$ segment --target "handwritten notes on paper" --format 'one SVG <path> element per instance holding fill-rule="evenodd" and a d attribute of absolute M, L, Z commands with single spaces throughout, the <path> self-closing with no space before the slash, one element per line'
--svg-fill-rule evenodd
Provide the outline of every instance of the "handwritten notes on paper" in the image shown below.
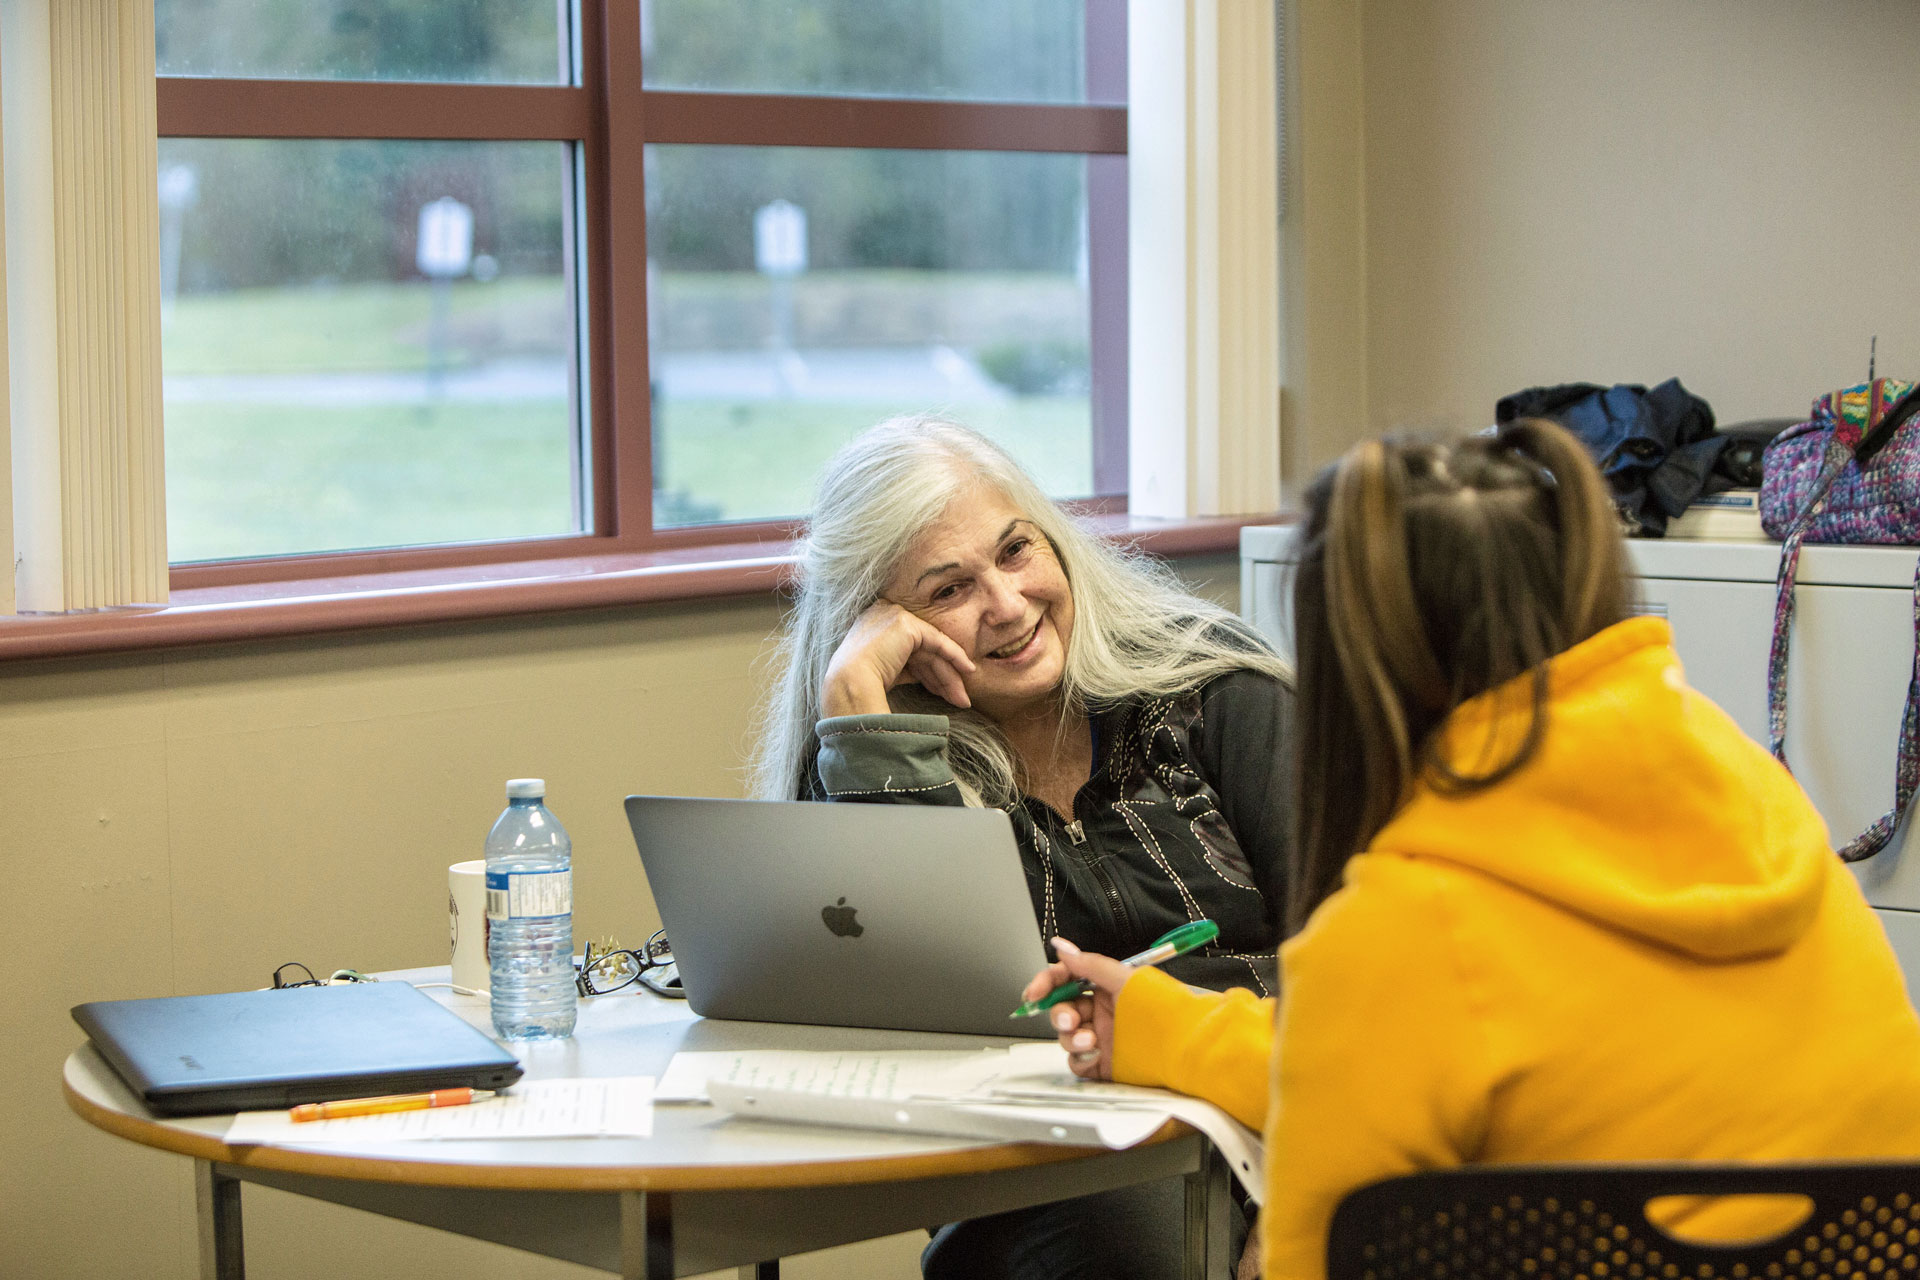
<path fill-rule="evenodd" d="M 298 1123 L 285 1111 L 251 1112 L 237 1114 L 224 1139 L 229 1145 L 258 1144 L 317 1146 L 355 1145 L 416 1140 L 543 1138 L 587 1136 L 649 1136 L 652 1131 L 653 1077 L 614 1077 L 524 1081 L 494 1098 L 466 1105 Z"/>

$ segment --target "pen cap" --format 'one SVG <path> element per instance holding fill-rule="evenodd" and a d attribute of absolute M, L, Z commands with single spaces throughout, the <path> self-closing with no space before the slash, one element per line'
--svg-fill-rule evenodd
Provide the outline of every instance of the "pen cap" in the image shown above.
<path fill-rule="evenodd" d="M 1218 936 L 1219 928 L 1213 920 L 1203 919 L 1182 925 L 1163 935 L 1155 946 L 1170 945 L 1176 949 L 1175 954 L 1182 954 L 1212 941 Z"/>

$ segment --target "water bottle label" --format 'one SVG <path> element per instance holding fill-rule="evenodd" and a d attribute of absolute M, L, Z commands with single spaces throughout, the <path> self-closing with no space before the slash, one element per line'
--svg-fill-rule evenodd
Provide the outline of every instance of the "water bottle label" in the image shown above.
<path fill-rule="evenodd" d="M 535 872 L 486 872 L 487 914 L 489 920 L 501 920 L 550 917 L 571 914 L 571 869 Z"/>

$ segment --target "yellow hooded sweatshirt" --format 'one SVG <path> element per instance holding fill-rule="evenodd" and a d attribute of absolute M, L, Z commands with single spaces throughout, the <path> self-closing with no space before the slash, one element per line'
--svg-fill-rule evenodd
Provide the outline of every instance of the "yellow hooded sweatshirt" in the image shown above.
<path fill-rule="evenodd" d="M 1788 773 L 1684 680 L 1665 622 L 1640 617 L 1612 627 L 1551 661 L 1548 728 L 1536 756 L 1509 779 L 1480 793 L 1447 797 L 1423 785 L 1346 870 L 1343 885 L 1283 947 L 1277 1059 L 1272 1004 L 1243 992 L 1195 992 L 1153 970 L 1136 974 L 1116 1002 L 1114 1077 L 1208 1097 L 1268 1135 L 1263 1274 L 1270 1280 L 1318 1280 L 1332 1211 L 1347 1191 L 1388 1176 L 1471 1163 L 1672 1159 L 1767 1160 L 1920 1155 L 1920 1025 L 1882 928 L 1831 847 L 1822 820 Z M 1470 766 L 1488 741 L 1513 742 L 1526 726 L 1528 695 L 1524 679 L 1459 707 L 1442 730 L 1450 760 Z M 1665 1224 L 1723 1239 L 1780 1229 L 1777 1202 L 1699 1201 Z"/>

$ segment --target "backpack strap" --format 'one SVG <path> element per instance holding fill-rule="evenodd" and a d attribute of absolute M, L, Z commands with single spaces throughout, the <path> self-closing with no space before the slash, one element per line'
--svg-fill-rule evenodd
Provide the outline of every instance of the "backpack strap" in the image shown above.
<path fill-rule="evenodd" d="M 1837 852 L 1843 861 L 1852 862 L 1866 859 L 1882 851 L 1900 826 L 1920 777 L 1920 651 L 1917 651 L 1901 721 L 1896 765 L 1893 807 Z M 1913 594 L 1913 617 L 1917 642 L 1920 646 L 1920 566 L 1917 566 Z"/>
<path fill-rule="evenodd" d="M 1776 583 L 1776 603 L 1768 666 L 1768 719 L 1769 747 L 1774 757 L 1789 768 L 1784 749 L 1787 724 L 1786 680 L 1795 597 L 1797 565 L 1803 540 L 1841 470 L 1856 457 L 1856 450 L 1836 440 L 1829 443 L 1820 472 L 1806 504 L 1784 538 Z M 1913 617 L 1916 653 L 1900 727 L 1893 807 L 1837 851 L 1843 862 L 1861 861 L 1882 851 L 1900 825 L 1920 776 L 1920 567 L 1917 563 L 1913 592 Z M 1889 422 L 1897 423 L 1920 412 L 1920 387 L 1903 398 L 1857 447 L 1870 457 L 1893 433 L 1890 427 L 1870 451 L 1868 443 Z"/>

